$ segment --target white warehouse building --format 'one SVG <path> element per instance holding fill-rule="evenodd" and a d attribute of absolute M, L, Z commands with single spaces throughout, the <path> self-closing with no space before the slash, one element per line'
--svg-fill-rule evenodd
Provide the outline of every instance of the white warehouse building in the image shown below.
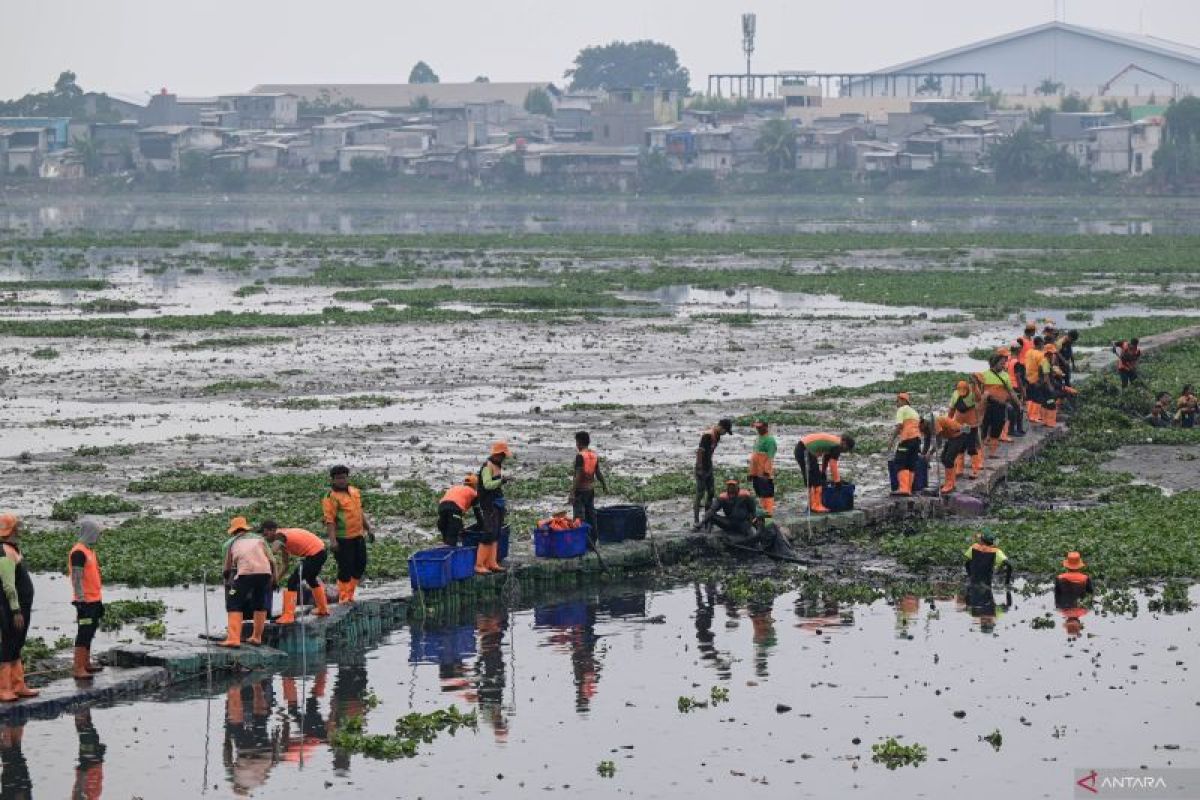
<path fill-rule="evenodd" d="M 1045 79 L 1062 85 L 1062 91 L 1088 97 L 1145 98 L 1155 95 L 1160 101 L 1200 92 L 1200 48 L 1146 35 L 1114 32 L 1054 21 L 874 71 L 882 77 L 855 81 L 853 95 L 884 95 L 894 91 L 894 83 L 881 76 L 893 73 L 984 73 L 989 86 L 1009 96 L 1032 96 Z"/>

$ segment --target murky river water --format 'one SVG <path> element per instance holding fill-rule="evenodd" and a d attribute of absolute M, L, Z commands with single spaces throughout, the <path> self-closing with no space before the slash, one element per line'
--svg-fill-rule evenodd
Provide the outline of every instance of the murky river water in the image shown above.
<path fill-rule="evenodd" d="M 327 791 L 362 797 L 511 797 L 566 790 L 574 796 L 709 797 L 1070 797 L 1074 768 L 1195 765 L 1199 746 L 1196 685 L 1189 672 L 1200 652 L 1194 631 L 1200 615 L 1116 617 L 1088 614 L 1080 636 L 1070 636 L 1060 616 L 1054 629 L 1034 630 L 1029 620 L 1054 609 L 1049 595 L 1008 599 L 999 589 L 990 597 L 905 598 L 895 604 L 811 607 L 794 593 L 778 596 L 770 606 L 738 607 L 707 585 L 687 585 L 664 590 L 629 589 L 592 594 L 526 611 L 476 610 L 449 628 L 398 631 L 367 653 L 312 668 L 310 676 L 263 676 L 170 697 L 170 702 L 136 702 L 0 731 L 3 797 L 69 797 L 73 787 L 101 785 L 109 797 L 194 797 L 198 796 L 313 797 Z M 369 731 L 388 733 L 397 716 L 453 706 L 479 713 L 479 727 L 421 746 L 418 757 L 389 763 L 332 751 L 327 740 L 350 716 L 365 712 Z M 871 745 L 891 735 L 929 748 L 925 764 L 891 771 L 871 761 Z M 681 713 L 678 698 L 709 699 L 713 687 L 728 689 L 728 703 Z M 999 751 L 980 739 L 997 729 L 1004 739 Z M 597 774 L 600 761 L 613 761 L 615 777 Z M 369 692 L 380 699 L 377 708 L 363 705 Z"/>

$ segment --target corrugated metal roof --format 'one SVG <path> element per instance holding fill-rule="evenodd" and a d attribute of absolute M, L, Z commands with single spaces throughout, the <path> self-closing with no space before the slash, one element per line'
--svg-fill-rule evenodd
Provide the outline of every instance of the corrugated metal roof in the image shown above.
<path fill-rule="evenodd" d="M 289 93 L 311 103 L 326 95 L 333 101 L 349 100 L 361 106 L 383 109 L 411 107 L 419 98 L 425 97 L 434 105 L 450 105 L 467 103 L 503 101 L 516 106 L 522 106 L 529 91 L 535 88 L 546 88 L 549 84 L 542 82 L 481 83 L 404 84 L 263 84 L 253 87 L 251 93 Z"/>

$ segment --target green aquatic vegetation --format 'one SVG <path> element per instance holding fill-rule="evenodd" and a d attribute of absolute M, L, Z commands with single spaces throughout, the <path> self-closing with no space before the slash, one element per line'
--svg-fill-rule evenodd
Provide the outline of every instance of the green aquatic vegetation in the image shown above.
<path fill-rule="evenodd" d="M 1000 751 L 1003 741 L 1002 733 L 997 729 L 989 734 L 979 737 L 980 741 L 988 743 L 996 751 Z"/>
<path fill-rule="evenodd" d="M 29 637 L 26 641 L 22 650 L 22 661 L 24 668 L 28 671 L 34 671 L 35 667 L 41 663 L 53 659 L 57 653 L 72 647 L 74 643 L 74 638 L 67 636 L 62 636 L 50 645 L 41 637 Z"/>
<path fill-rule="evenodd" d="M 105 610 L 100 625 L 100 631 L 116 631 L 126 624 L 138 622 L 159 620 L 165 615 L 166 609 L 165 604 L 159 600 L 118 600 L 105 602 Z"/>
<path fill-rule="evenodd" d="M 138 631 L 147 639 L 154 640 L 160 640 L 165 638 L 167 628 L 165 623 L 161 621 L 155 621 L 136 626 Z"/>
<path fill-rule="evenodd" d="M 1036 630 L 1047 629 L 1055 629 L 1056 623 L 1053 617 L 1049 613 L 1033 618 L 1030 623 L 1031 627 Z"/>
<path fill-rule="evenodd" d="M 1150 612 L 1171 614 L 1176 613 L 1182 613 L 1192 610 L 1193 604 L 1188 595 L 1189 583 L 1173 581 L 1164 585 L 1160 597 L 1148 600 L 1147 607 Z"/>
<path fill-rule="evenodd" d="M 369 757 L 390 760 L 415 757 L 421 743 L 430 744 L 442 733 L 448 733 L 453 736 L 462 728 L 477 730 L 477 713 L 464 714 L 453 706 L 447 709 L 426 713 L 414 712 L 396 720 L 393 734 L 366 734 L 362 716 L 352 716 L 339 726 L 331 739 L 331 744 L 338 750 L 360 753 Z"/>
<path fill-rule="evenodd" d="M 626 409 L 631 407 L 625 404 L 610 402 L 574 402 L 565 404 L 561 408 L 562 411 L 586 412 L 593 411 L 609 411 Z"/>
<path fill-rule="evenodd" d="M 33 350 L 29 355 L 33 358 L 44 360 L 49 360 L 58 358 L 61 355 L 59 351 L 51 347 L 44 347 Z"/>
<path fill-rule="evenodd" d="M 880 394 L 894 395 L 905 390 L 912 395 L 915 405 L 926 399 L 944 405 L 958 380 L 964 377 L 961 373 L 949 371 L 923 371 L 910 373 L 900 372 L 894 379 L 874 382 L 856 387 L 848 387 L 834 386 L 821 389 L 813 393 L 813 397 L 820 398 L 832 397 L 843 398 L 865 398 Z"/>
<path fill-rule="evenodd" d="M 269 282 L 273 284 L 300 286 L 328 286 L 345 287 L 408 281 L 421 276 L 423 271 L 414 263 L 405 262 L 398 264 L 361 265 L 349 263 L 330 263 L 322 264 L 310 274 L 295 276 L 280 276 L 272 277 Z"/>
<path fill-rule="evenodd" d="M 177 351 L 216 350 L 284 344 L 293 341 L 287 336 L 229 336 L 223 337 L 204 338 L 195 342 L 174 345 L 171 349 Z"/>
<path fill-rule="evenodd" d="M 378 300 L 414 307 L 432 307 L 448 303 L 461 303 L 510 306 L 535 309 L 575 309 L 622 308 L 647 304 L 622 299 L 606 291 L 597 290 L 579 282 L 563 283 L 553 286 L 520 286 L 481 288 L 454 287 L 449 285 L 420 289 L 364 289 L 340 291 L 333 294 L 336 300 L 350 302 L 373 302 Z"/>
<path fill-rule="evenodd" d="M 872 745 L 872 761 L 882 764 L 890 770 L 905 766 L 918 766 L 927 759 L 927 748 L 920 744 L 902 745 L 895 736 Z"/>
<path fill-rule="evenodd" d="M 300 454 L 294 454 L 274 462 L 272 466 L 284 468 L 303 468 L 312 466 L 315 462 L 315 459 L 309 456 Z"/>
<path fill-rule="evenodd" d="M 251 284 L 240 287 L 233 292 L 234 296 L 239 298 L 243 298 L 257 295 L 266 294 L 268 291 L 265 286 L 258 284 Z"/>
<path fill-rule="evenodd" d="M 728 688 L 717 686 L 713 686 L 710 690 L 710 701 L 713 706 L 719 705 L 729 701 L 729 692 Z"/>
<path fill-rule="evenodd" d="M 273 391 L 281 388 L 279 384 L 273 381 L 258 379 L 233 379 L 211 383 L 201 388 L 201 393 L 207 395 L 225 394 L 258 391 Z"/>
<path fill-rule="evenodd" d="M 315 410 L 323 407 L 325 404 L 321 399 L 314 397 L 288 397 L 278 402 L 278 407 L 289 410 Z"/>
<path fill-rule="evenodd" d="M 127 313 L 145 307 L 136 301 L 104 298 L 100 298 L 81 303 L 77 306 L 79 310 L 85 313 L 108 313 L 112 314 Z"/>
<path fill-rule="evenodd" d="M 1129 588 L 1108 588 L 1100 591 L 1097 596 L 1092 599 L 1091 605 L 1099 610 L 1101 614 L 1108 615 L 1136 617 L 1139 610 L 1139 605 L 1136 595 Z"/>
<path fill-rule="evenodd" d="M 91 279 L 50 279 L 41 280 L 0 281 L 0 292 L 67 289 L 65 290 L 98 291 L 113 288 L 107 280 Z"/>
<path fill-rule="evenodd" d="M 347 410 L 381 408 L 393 405 L 397 402 L 394 398 L 382 395 L 370 394 L 365 395 L 358 395 L 341 398 L 336 401 L 336 407 L 340 410 Z"/>
<path fill-rule="evenodd" d="M 610 760 L 602 760 L 597 764 L 596 771 L 601 777 L 608 778 L 614 777 L 616 772 L 616 766 L 614 762 Z"/>
<path fill-rule="evenodd" d="M 1106 347 L 1117 341 L 1146 337 L 1190 327 L 1200 326 L 1200 316 L 1140 316 L 1138 317 L 1116 317 L 1107 319 L 1101 324 L 1080 329 L 1079 346 Z M 1189 306 L 1200 306 L 1200 300 L 1189 300 Z"/>
<path fill-rule="evenodd" d="M 705 700 L 699 700 L 686 696 L 680 696 L 677 700 L 677 707 L 679 712 L 685 714 L 697 709 L 709 708 L 709 701 Z"/>
<path fill-rule="evenodd" d="M 98 456 L 113 457 L 120 457 L 133 455 L 136 451 L 136 445 L 124 445 L 100 446 L 78 446 L 74 452 L 77 457 L 94 457 Z"/>
<path fill-rule="evenodd" d="M 136 512 L 141 510 L 141 506 L 136 503 L 114 495 L 108 494 L 101 495 L 86 493 L 81 493 L 69 497 L 54 504 L 50 516 L 52 520 L 67 521 L 73 521 L 81 516 L 92 515 L 101 515 Z"/>
<path fill-rule="evenodd" d="M 97 473 L 106 471 L 103 464 L 84 463 L 73 461 L 68 461 L 57 464 L 53 467 L 54 471 L 72 473 L 88 472 Z"/>
<path fill-rule="evenodd" d="M 814 414 L 802 411 L 780 409 L 778 410 L 766 410 L 740 416 L 734 419 L 734 424 L 738 426 L 750 426 L 756 421 L 763 421 L 772 426 L 785 426 L 808 427 L 819 425 L 823 422 L 822 418 Z"/>

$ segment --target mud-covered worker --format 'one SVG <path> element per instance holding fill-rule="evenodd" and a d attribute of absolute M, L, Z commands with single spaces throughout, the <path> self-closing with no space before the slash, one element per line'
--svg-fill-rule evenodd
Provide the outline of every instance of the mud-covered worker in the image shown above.
<path fill-rule="evenodd" d="M 1078 551 L 1071 551 L 1063 561 L 1064 571 L 1056 577 L 1054 588 L 1054 595 L 1056 607 L 1060 609 L 1077 608 L 1085 597 L 1094 593 L 1094 588 L 1090 577 L 1082 571 L 1087 567 Z"/>
<path fill-rule="evenodd" d="M 38 696 L 38 692 L 27 687 L 25 683 L 22 652 L 28 633 L 34 596 L 34 587 L 28 567 L 24 563 L 20 548 L 21 520 L 16 515 L 4 514 L 0 516 L 0 541 L 2 548 L 0 555 L 0 586 L 5 597 L 0 604 L 0 702 Z"/>
<path fill-rule="evenodd" d="M 718 424 L 702 434 L 696 453 L 694 471 L 696 485 L 693 506 L 694 522 L 699 524 L 701 509 L 710 507 L 716 494 L 713 457 L 723 435 L 731 433 L 733 426 L 732 419 L 721 419 Z"/>
<path fill-rule="evenodd" d="M 595 504 L 595 486 L 597 481 L 607 495 L 608 487 L 600 466 L 599 456 L 591 447 L 590 432 L 580 431 L 575 434 L 576 455 L 574 460 L 572 485 L 568 500 L 572 508 L 574 517 L 587 523 L 590 527 L 593 541 L 597 535 L 597 524 Z"/>
<path fill-rule="evenodd" d="M 1044 389 L 1040 382 L 1042 373 L 1041 366 L 1045 358 L 1043 351 L 1044 341 L 1039 337 L 1035 337 L 1033 345 L 1027 352 L 1023 359 L 1025 373 L 1026 387 L 1025 395 L 1026 403 L 1026 415 L 1031 424 L 1041 422 L 1041 407 Z"/>
<path fill-rule="evenodd" d="M 507 508 L 503 488 L 512 478 L 503 472 L 504 463 L 514 456 L 506 441 L 497 441 L 492 445 L 489 456 L 477 473 L 479 494 L 478 501 L 483 517 L 482 535 L 477 550 L 475 572 L 481 574 L 504 572 L 498 561 L 499 541 L 505 522 Z"/>
<path fill-rule="evenodd" d="M 962 426 L 963 434 L 966 438 L 966 447 L 961 460 L 965 462 L 965 458 L 968 454 L 971 459 L 971 479 L 977 478 L 983 467 L 983 452 L 980 437 L 980 425 L 983 413 L 982 392 L 979 386 L 965 380 L 959 380 L 956 385 L 948 401 L 948 415 Z M 960 462 L 958 472 L 962 475 L 964 464 Z"/>
<path fill-rule="evenodd" d="M 772 516 L 763 509 L 759 508 L 752 523 L 753 539 L 749 543 L 760 547 L 764 553 L 777 556 L 794 557 L 795 553 L 790 542 L 774 521 Z"/>
<path fill-rule="evenodd" d="M 1024 397 L 1023 366 L 1020 366 L 1020 360 L 1016 354 L 1016 349 L 1010 348 L 1000 348 L 996 354 L 1004 356 L 1004 369 L 1009 378 L 1009 383 L 1018 399 L 1017 407 L 1009 407 L 1007 414 L 1008 429 L 1007 433 L 1012 436 L 1023 437 L 1026 433 L 1024 422 Z"/>
<path fill-rule="evenodd" d="M 921 451 L 920 416 L 911 405 L 911 395 L 907 392 L 900 392 L 896 398 L 895 426 L 890 437 L 889 448 L 895 442 L 894 464 L 896 470 L 897 488 L 892 494 L 899 496 L 911 496 Z"/>
<path fill-rule="evenodd" d="M 991 585 L 995 570 L 1003 570 L 1005 574 L 1005 585 L 1011 585 L 1012 566 L 1006 555 L 996 544 L 996 535 L 989 531 L 981 534 L 978 541 L 974 542 L 965 552 L 965 569 L 969 583 Z"/>
<path fill-rule="evenodd" d="M 1005 432 L 1005 427 L 1008 422 L 1009 410 L 1014 407 L 1020 408 L 1020 399 L 1016 393 L 1004 365 L 1005 357 L 996 353 L 989 361 L 988 369 L 972 377 L 982 389 L 985 404 L 981 432 L 982 439 L 990 454 L 995 455 Z"/>
<path fill-rule="evenodd" d="M 464 516 L 468 510 L 473 512 L 476 523 L 481 531 L 485 525 L 478 501 L 479 495 L 478 491 L 479 479 L 478 474 L 470 474 L 465 477 L 462 483 L 451 487 L 444 493 L 439 502 L 437 527 L 443 543 L 450 547 L 458 547 L 465 527 Z"/>
<path fill-rule="evenodd" d="M 1137 366 L 1143 352 L 1139 348 L 1139 338 L 1133 338 L 1127 341 L 1113 342 L 1112 351 L 1117 355 L 1117 368 L 1123 389 L 1138 379 Z"/>
<path fill-rule="evenodd" d="M 1185 385 L 1177 402 L 1177 415 L 1181 428 L 1195 428 L 1198 414 L 1200 414 L 1200 401 L 1191 385 Z"/>
<path fill-rule="evenodd" d="M 1171 427 L 1173 420 L 1170 410 L 1170 400 L 1169 395 L 1165 398 L 1161 396 L 1157 399 L 1150 412 L 1143 420 L 1152 427 L 1159 428 L 1166 428 Z"/>
<path fill-rule="evenodd" d="M 286 572 L 292 558 L 300 561 L 287 579 L 283 596 L 283 612 L 274 622 L 278 624 L 294 624 L 302 581 L 308 585 L 313 598 L 316 616 L 329 616 L 327 593 L 320 576 L 328 557 L 325 541 L 317 534 L 301 528 L 280 528 L 275 520 L 265 520 L 260 526 L 260 533 L 269 543 L 279 543 L 282 547 L 283 562 L 279 574 Z"/>
<path fill-rule="evenodd" d="M 90 680 L 95 672 L 101 671 L 102 667 L 92 662 L 90 657 L 93 639 L 104 614 L 101 569 L 94 548 L 101 536 L 101 529 L 97 522 L 89 518 L 80 520 L 77 541 L 68 553 L 67 573 L 70 579 L 72 594 L 72 604 L 76 609 L 77 627 L 73 655 L 73 677 L 78 680 Z"/>
<path fill-rule="evenodd" d="M 274 567 L 270 551 L 265 540 L 253 532 L 246 518 L 238 516 L 232 519 L 227 532 L 231 537 L 226 543 L 222 573 L 226 587 L 226 607 L 228 622 L 227 638 L 219 645 L 233 648 L 240 647 L 243 622 L 248 613 L 253 620 L 252 636 L 245 642 L 252 645 L 261 645 L 267 617 L 266 601 L 274 575 Z"/>
<path fill-rule="evenodd" d="M 353 602 L 358 585 L 364 577 L 368 562 L 367 543 L 375 541 L 370 523 L 364 512 L 362 496 L 358 488 L 350 485 L 350 470 L 347 466 L 339 465 L 330 469 L 331 490 L 322 499 L 322 509 L 329 549 L 333 553 L 337 566 L 337 580 L 339 602 Z"/>
<path fill-rule="evenodd" d="M 955 491 L 960 459 L 966 448 L 966 436 L 963 432 L 962 425 L 947 415 L 921 419 L 921 431 L 923 438 L 922 455 L 929 455 L 938 444 L 942 446 L 939 458 L 944 470 L 944 480 L 939 493 L 946 495 Z"/>
<path fill-rule="evenodd" d="M 740 487 L 739 481 L 729 478 L 725 484 L 725 490 L 715 498 L 701 521 L 696 525 L 696 529 L 705 528 L 711 529 L 714 525 L 724 532 L 743 537 L 748 537 L 754 535 L 753 522 L 758 511 L 757 504 L 752 494 Z"/>
<path fill-rule="evenodd" d="M 768 423 L 760 420 L 752 423 L 757 435 L 752 448 L 749 465 L 749 474 L 754 493 L 762 507 L 768 515 L 773 515 L 775 510 L 775 459 L 778 447 L 776 438 L 769 433 Z"/>
<path fill-rule="evenodd" d="M 808 491 L 808 510 L 813 513 L 828 513 L 829 509 L 823 505 L 822 492 L 825 482 L 840 483 L 839 459 L 843 454 L 852 452 L 855 446 L 855 439 L 848 434 L 837 434 L 825 432 L 816 432 L 802 436 L 794 449 L 794 456 L 799 466 Z"/>
<path fill-rule="evenodd" d="M 1058 349 L 1058 357 L 1064 372 L 1064 381 L 1067 385 L 1071 385 L 1072 376 L 1076 368 L 1074 349 L 1079 339 L 1079 331 L 1073 329 L 1058 338 L 1056 345 Z"/>

